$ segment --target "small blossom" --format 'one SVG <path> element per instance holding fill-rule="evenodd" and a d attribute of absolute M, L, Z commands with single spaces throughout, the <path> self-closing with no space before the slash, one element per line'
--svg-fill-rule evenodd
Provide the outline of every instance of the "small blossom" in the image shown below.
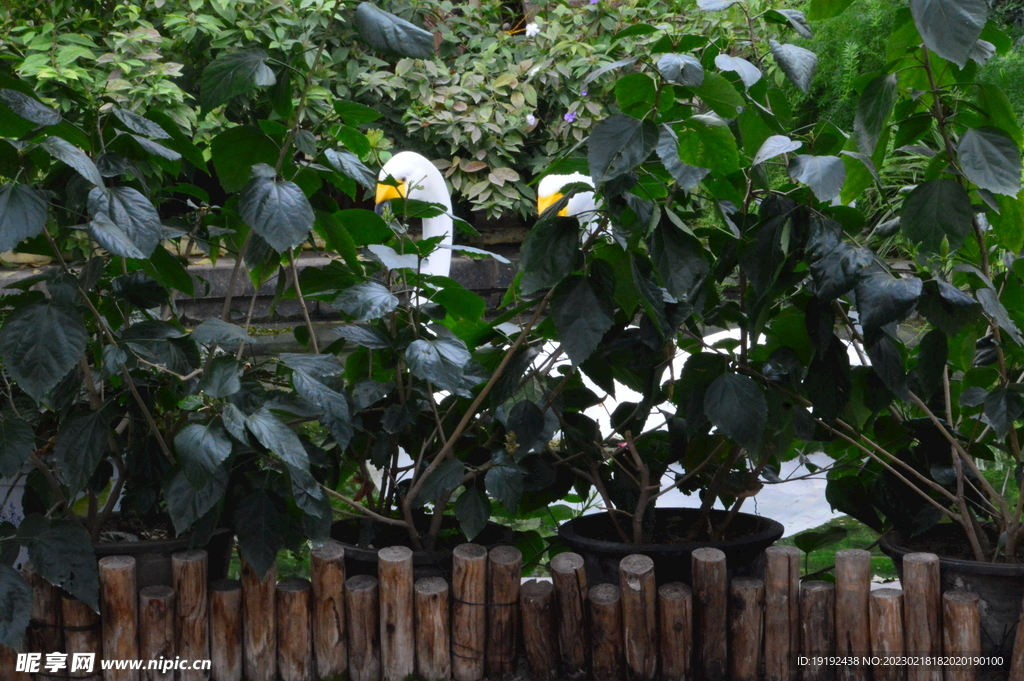
<path fill-rule="evenodd" d="M 588 95 L 588 91 L 584 89 L 583 91 L 582 89 L 581 95 L 582 97 L 586 97 Z"/>
<path fill-rule="evenodd" d="M 526 37 L 534 37 L 540 33 L 540 29 L 537 23 L 532 22 L 528 23 L 525 29 L 525 33 Z"/>
<path fill-rule="evenodd" d="M 589 0 L 589 4 L 592 5 L 598 4 L 599 0 Z"/>
<path fill-rule="evenodd" d="M 570 123 L 574 121 L 577 115 L 575 111 L 570 111 L 563 116 L 563 118 L 566 122 L 570 122 Z"/>
<path fill-rule="evenodd" d="M 526 114 L 526 120 L 529 126 L 533 127 L 537 124 L 538 120 L 533 114 Z"/>

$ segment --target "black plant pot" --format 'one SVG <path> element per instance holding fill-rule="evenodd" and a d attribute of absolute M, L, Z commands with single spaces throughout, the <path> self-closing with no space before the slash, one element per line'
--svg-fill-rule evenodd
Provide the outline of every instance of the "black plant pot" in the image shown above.
<path fill-rule="evenodd" d="M 139 589 L 155 585 L 173 586 L 171 559 L 172 554 L 189 549 L 192 537 L 187 535 L 173 539 L 112 542 L 102 542 L 93 544 L 97 559 L 114 555 L 128 555 L 136 558 L 136 576 Z M 226 577 L 234 543 L 234 536 L 229 529 L 224 528 L 215 532 L 204 549 L 208 552 L 208 574 L 210 582 Z"/>
<path fill-rule="evenodd" d="M 1024 594 L 1024 564 L 991 563 L 944 557 L 939 555 L 941 590 L 960 589 L 978 594 L 980 600 L 981 636 L 981 655 L 986 656 L 1002 656 L 1007 666 L 1002 668 L 988 666 L 979 668 L 979 679 L 1004 679 L 1012 652 L 1017 624 L 1021 615 L 1021 605 Z M 912 547 L 918 540 L 905 544 L 898 535 L 887 533 L 881 537 L 879 547 L 892 559 L 901 581 L 903 576 L 903 556 L 923 549 Z M 967 541 L 959 525 L 941 524 L 921 536 L 926 541 Z"/>
<path fill-rule="evenodd" d="M 343 546 L 345 554 L 346 576 L 365 574 L 376 576 L 378 568 L 378 550 L 390 546 L 411 546 L 405 528 L 390 525 L 378 526 L 372 543 L 359 544 L 361 524 L 359 520 L 341 520 L 332 524 L 331 537 Z M 443 536 L 439 537 L 439 546 L 434 550 L 413 550 L 413 574 L 415 580 L 425 577 L 442 577 L 450 581 L 452 576 L 452 548 L 468 541 L 457 529 L 457 520 L 446 517 L 442 527 Z M 512 529 L 489 521 L 484 530 L 472 541 L 489 549 L 501 545 L 513 545 L 515 538 Z"/>
<path fill-rule="evenodd" d="M 726 556 L 727 570 L 730 577 L 754 574 L 763 551 L 784 535 L 784 526 L 771 519 L 739 512 L 729 525 L 731 538 L 720 541 L 701 541 L 690 543 L 646 544 L 636 545 L 619 541 L 607 511 L 576 518 L 561 525 L 558 532 L 561 540 L 570 550 L 579 554 L 584 558 L 588 584 L 619 583 L 619 562 L 627 555 L 639 553 L 651 557 L 655 565 L 655 576 L 658 584 L 676 581 L 691 583 L 691 554 L 695 549 L 708 547 L 722 550 Z M 690 527 L 698 519 L 699 509 L 666 507 L 654 509 L 656 534 L 674 522 L 681 527 Z M 711 523 L 717 524 L 723 521 L 728 512 L 713 510 L 711 514 Z"/>

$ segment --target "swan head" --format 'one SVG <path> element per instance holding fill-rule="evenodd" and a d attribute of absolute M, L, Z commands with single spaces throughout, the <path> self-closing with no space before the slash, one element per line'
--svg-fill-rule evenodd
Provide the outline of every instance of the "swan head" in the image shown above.
<path fill-rule="evenodd" d="M 579 172 L 565 175 L 548 175 L 541 180 L 538 186 L 538 194 L 537 209 L 538 215 L 543 213 L 564 196 L 562 190 L 565 186 L 576 183 L 584 183 L 594 188 L 594 183 L 590 177 Z M 569 200 L 566 206 L 558 214 L 564 217 L 573 217 L 587 211 L 593 211 L 596 207 L 593 196 L 593 192 L 576 192 Z"/>
<path fill-rule="evenodd" d="M 438 169 L 425 157 L 415 152 L 404 151 L 396 154 L 383 166 L 378 176 L 378 184 L 376 188 L 376 204 L 381 204 L 392 199 L 405 198 L 441 204 L 450 210 L 451 206 L 450 195 L 443 177 Z M 389 177 L 393 179 L 395 185 L 384 183 Z"/>

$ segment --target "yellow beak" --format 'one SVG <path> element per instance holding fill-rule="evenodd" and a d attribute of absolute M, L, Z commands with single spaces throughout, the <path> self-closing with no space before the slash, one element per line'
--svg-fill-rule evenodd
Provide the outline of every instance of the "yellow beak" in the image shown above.
<path fill-rule="evenodd" d="M 385 184 L 378 184 L 376 188 L 376 195 L 375 202 L 378 204 L 390 200 L 404 198 L 406 191 L 404 182 L 399 182 L 397 187 Z"/>
<path fill-rule="evenodd" d="M 538 197 L 537 207 L 538 205 L 538 215 L 542 214 L 563 197 L 563 193 L 556 193 L 551 195 Z M 557 213 L 559 216 L 568 217 L 567 206 Z"/>

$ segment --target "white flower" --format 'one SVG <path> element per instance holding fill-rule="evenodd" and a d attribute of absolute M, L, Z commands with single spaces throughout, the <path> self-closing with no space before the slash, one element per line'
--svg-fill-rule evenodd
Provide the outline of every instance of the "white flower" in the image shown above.
<path fill-rule="evenodd" d="M 526 114 L 526 121 L 531 128 L 537 124 L 538 120 L 533 114 Z"/>
<path fill-rule="evenodd" d="M 540 29 L 536 22 L 528 23 L 525 29 L 525 33 L 526 37 L 533 37 L 539 34 Z"/>

